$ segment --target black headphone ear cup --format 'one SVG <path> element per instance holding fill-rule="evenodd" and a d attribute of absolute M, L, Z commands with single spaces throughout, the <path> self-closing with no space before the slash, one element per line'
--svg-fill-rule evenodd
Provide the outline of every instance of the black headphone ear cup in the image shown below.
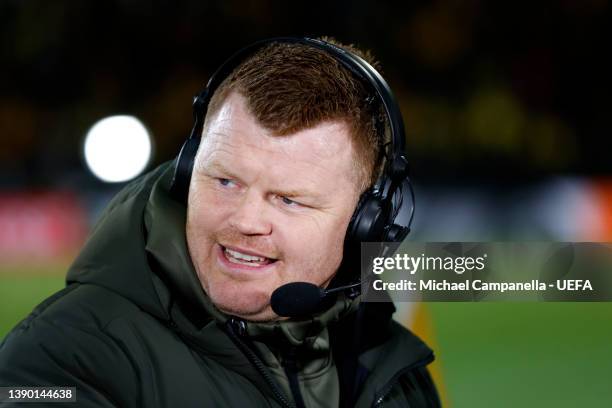
<path fill-rule="evenodd" d="M 388 228 L 386 232 L 385 237 L 383 241 L 388 242 L 399 242 L 403 241 L 405 237 L 409 234 L 410 228 L 402 226 L 395 224 L 391 224 Z"/>
<path fill-rule="evenodd" d="M 171 195 L 177 200 L 186 204 L 187 200 L 190 182 L 196 156 L 200 142 L 200 137 L 190 137 L 184 143 L 176 160 L 175 170 L 170 190 Z"/>
<path fill-rule="evenodd" d="M 414 191 L 410 179 L 405 177 L 390 196 L 392 209 L 391 210 L 392 217 L 390 217 L 388 222 L 389 226 L 386 230 L 384 241 L 391 242 L 402 242 L 410 232 L 414 213 Z"/>
<path fill-rule="evenodd" d="M 192 105 L 194 120 L 194 125 L 190 136 L 184 143 L 177 157 L 175 165 L 175 170 L 170 191 L 172 196 L 179 201 L 187 205 L 188 192 L 196 154 L 200 143 L 204 117 L 208 101 L 207 97 L 209 92 L 208 86 L 203 92 L 194 97 Z"/>
<path fill-rule="evenodd" d="M 382 239 L 386 220 L 382 203 L 378 197 L 368 194 L 359 204 L 350 224 L 348 230 L 347 240 L 353 242 L 374 242 Z"/>

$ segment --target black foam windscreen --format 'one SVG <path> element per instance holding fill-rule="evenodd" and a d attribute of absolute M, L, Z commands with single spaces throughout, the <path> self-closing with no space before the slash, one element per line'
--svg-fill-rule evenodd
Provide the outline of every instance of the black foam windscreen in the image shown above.
<path fill-rule="evenodd" d="M 293 282 L 281 286 L 275 290 L 272 294 L 270 302 L 273 310 L 277 315 L 284 317 L 299 317 L 311 315 L 320 307 L 321 303 L 325 296 L 325 291 L 312 283 L 302 282 Z"/>

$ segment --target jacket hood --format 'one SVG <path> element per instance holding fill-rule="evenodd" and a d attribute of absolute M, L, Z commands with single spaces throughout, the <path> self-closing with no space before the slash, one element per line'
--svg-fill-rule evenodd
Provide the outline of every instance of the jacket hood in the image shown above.
<path fill-rule="evenodd" d="M 145 248 L 147 236 L 143 216 L 152 186 L 168 167 L 164 165 L 129 184 L 113 198 L 92 230 L 80 253 L 69 269 L 66 280 L 67 284 L 76 283 L 97 285 L 114 292 L 133 302 L 146 312 L 160 319 L 168 319 L 168 313 L 157 294 L 148 263 L 148 255 Z"/>
<path fill-rule="evenodd" d="M 192 323 L 194 328 L 200 328 L 213 319 L 224 324 L 230 317 L 217 310 L 203 290 L 188 252 L 185 234 L 186 207 L 169 195 L 169 188 L 173 172 L 172 163 L 166 163 L 124 188 L 111 202 L 92 231 L 82 251 L 69 270 L 67 281 L 100 285 L 129 299 L 148 313 L 161 320 L 170 320 L 173 303 L 179 302 L 182 311 Z M 258 322 L 246 322 L 248 335 L 263 339 L 283 333 L 285 338 L 294 345 L 299 345 L 317 335 L 330 323 L 355 310 L 358 303 L 340 295 L 335 304 L 329 309 L 311 318 L 305 319 L 262 323 Z"/>

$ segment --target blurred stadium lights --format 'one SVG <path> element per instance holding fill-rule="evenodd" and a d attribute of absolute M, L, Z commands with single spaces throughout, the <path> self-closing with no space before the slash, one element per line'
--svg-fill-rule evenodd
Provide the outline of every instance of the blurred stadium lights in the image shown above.
<path fill-rule="evenodd" d="M 150 134 L 141 121 L 135 117 L 126 115 L 117 115 L 102 119 L 95 123 L 87 133 L 84 143 L 84 157 L 89 170 L 98 178 L 103 181 L 112 183 L 128 181 L 142 173 L 151 159 L 152 147 Z"/>

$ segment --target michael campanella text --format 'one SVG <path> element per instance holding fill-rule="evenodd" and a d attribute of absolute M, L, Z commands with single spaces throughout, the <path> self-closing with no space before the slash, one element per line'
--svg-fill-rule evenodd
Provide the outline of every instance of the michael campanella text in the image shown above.
<path fill-rule="evenodd" d="M 405 291 L 493 291 L 502 293 L 508 291 L 545 291 L 549 288 L 554 288 L 558 290 L 592 290 L 592 286 L 589 280 L 558 280 L 553 283 L 547 283 L 537 280 L 533 280 L 525 282 L 484 282 L 478 279 L 472 280 L 467 279 L 461 282 L 450 282 L 446 280 L 424 280 L 422 279 L 417 282 L 404 279 L 396 282 L 385 282 L 381 280 L 373 280 L 372 285 L 374 290 Z"/>

